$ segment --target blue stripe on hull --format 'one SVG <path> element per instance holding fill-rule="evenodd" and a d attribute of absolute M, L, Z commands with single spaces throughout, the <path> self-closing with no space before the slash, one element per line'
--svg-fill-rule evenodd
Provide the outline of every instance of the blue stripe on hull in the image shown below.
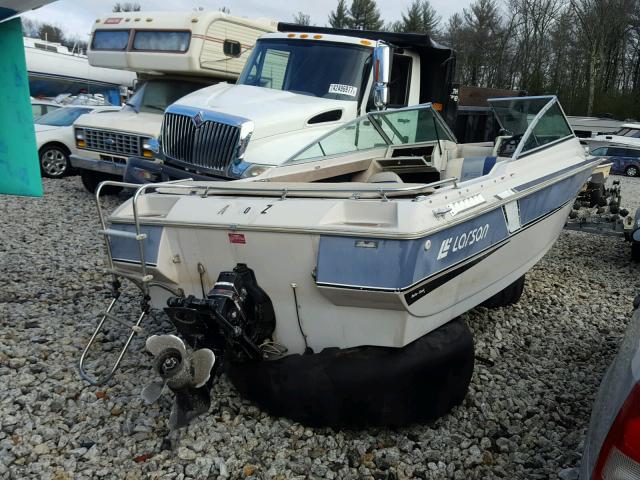
<path fill-rule="evenodd" d="M 127 238 L 112 236 L 109 239 L 112 256 L 114 260 L 139 263 L 140 262 L 138 241 Z M 141 225 L 141 232 L 147 234 L 147 238 L 143 242 L 143 250 L 145 258 L 145 262 L 152 265 L 156 265 L 157 263 L 159 249 L 163 228 L 162 226 Z M 114 224 L 108 228 L 124 231 L 135 233 L 135 226 L 130 224 Z"/>
<path fill-rule="evenodd" d="M 344 286 L 363 289 L 402 290 L 421 282 L 492 247 L 510 237 L 502 209 L 501 207 L 448 229 L 420 239 L 406 240 L 393 240 L 322 235 L 320 240 L 317 264 L 317 284 L 324 285 Z M 519 200 L 520 222 L 523 227 L 552 212 L 573 199 L 580 188 L 590 176 L 592 170 L 586 170 L 535 192 Z M 426 242 L 430 242 L 430 249 L 425 249 Z"/>
<path fill-rule="evenodd" d="M 521 224 L 525 225 L 531 222 L 575 198 L 576 194 L 587 180 L 591 174 L 591 170 L 580 173 L 556 183 L 551 186 L 535 192 L 519 200 L 520 216 Z"/>
<path fill-rule="evenodd" d="M 317 284 L 334 284 L 374 289 L 397 290 L 406 288 L 467 258 L 484 250 L 508 237 L 508 232 L 502 210 L 499 208 L 451 228 L 420 239 L 404 240 L 373 239 L 335 236 L 321 236 L 320 241 L 317 268 Z M 424 246 L 430 241 L 429 250 Z"/>

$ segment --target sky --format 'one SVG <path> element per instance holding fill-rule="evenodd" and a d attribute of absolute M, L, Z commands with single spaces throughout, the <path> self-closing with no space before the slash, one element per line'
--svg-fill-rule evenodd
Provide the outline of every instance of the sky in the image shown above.
<path fill-rule="evenodd" d="M 321 26 L 327 25 L 327 16 L 337 6 L 337 0 L 322 1 L 310 0 L 271 1 L 259 0 L 173 0 L 169 1 L 153 0 L 135 0 L 145 11 L 160 10 L 192 10 L 200 6 L 207 10 L 216 10 L 224 6 L 230 9 L 231 14 L 249 18 L 266 17 L 281 21 L 292 21 L 293 15 L 300 11 L 311 15 L 311 23 Z M 88 40 L 93 22 L 96 18 L 109 14 L 117 0 L 59 0 L 23 15 L 31 19 L 55 24 L 62 28 L 69 36 L 76 36 L 80 39 Z M 377 0 L 377 5 L 386 24 L 401 18 L 401 13 L 405 11 L 411 0 Z M 444 21 L 452 14 L 468 6 L 471 0 L 431 0 L 432 5 Z"/>

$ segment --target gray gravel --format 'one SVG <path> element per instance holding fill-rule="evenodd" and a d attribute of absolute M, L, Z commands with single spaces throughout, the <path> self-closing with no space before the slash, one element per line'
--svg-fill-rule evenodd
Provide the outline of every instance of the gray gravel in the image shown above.
<path fill-rule="evenodd" d="M 115 381 L 102 388 L 89 387 L 79 380 L 76 363 L 100 310 L 106 306 L 109 290 L 98 268 L 102 266 L 102 251 L 92 197 L 83 191 L 77 176 L 59 180 L 44 180 L 45 196 L 39 199 L 0 196 L 0 271 L 3 275 L 0 296 L 0 478 L 82 479 L 87 478 L 376 478 L 485 479 L 496 478 L 574 478 L 591 404 L 604 370 L 615 353 L 629 317 L 631 301 L 637 292 L 638 265 L 629 262 L 629 245 L 618 239 L 565 231 L 557 244 L 528 276 L 524 295 L 518 306 L 490 311 L 480 307 L 464 316 L 476 337 L 477 362 L 470 390 L 465 402 L 449 415 L 433 423 L 392 430 L 340 431 L 307 428 L 285 419 L 270 417 L 239 397 L 224 378 L 215 388 L 212 412 L 196 421 L 172 444 L 167 437 L 166 420 L 171 398 L 163 397 L 158 405 L 146 408 L 138 397 L 142 381 L 151 374 L 149 358 L 143 351 L 142 338 L 136 342 Z M 640 179 L 623 179 L 623 196 L 629 205 L 640 198 Z M 114 354 L 116 329 L 103 336 L 103 354 Z M 132 296 L 127 306 L 133 311 L 137 301 Z"/>

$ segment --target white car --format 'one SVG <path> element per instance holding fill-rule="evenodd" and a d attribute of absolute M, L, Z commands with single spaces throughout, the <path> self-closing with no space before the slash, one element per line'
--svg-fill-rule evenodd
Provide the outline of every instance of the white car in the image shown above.
<path fill-rule="evenodd" d="M 70 154 L 76 152 L 73 124 L 79 117 L 85 114 L 97 114 L 107 111 L 119 110 L 121 107 L 105 106 L 86 106 L 82 105 L 59 108 L 34 120 L 37 145 L 41 172 L 43 176 L 51 178 L 59 178 L 70 172 L 71 166 L 69 159 Z"/>

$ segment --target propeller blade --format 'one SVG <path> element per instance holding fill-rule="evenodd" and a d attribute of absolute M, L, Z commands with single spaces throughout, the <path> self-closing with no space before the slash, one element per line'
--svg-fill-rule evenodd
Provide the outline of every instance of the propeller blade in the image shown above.
<path fill-rule="evenodd" d="M 146 404 L 151 404 L 158 400 L 161 395 L 164 388 L 165 384 L 164 382 L 153 382 L 146 385 L 141 392 L 141 396 Z"/>
<path fill-rule="evenodd" d="M 211 371 L 215 363 L 215 354 L 209 349 L 203 348 L 194 352 L 191 358 L 191 363 L 193 374 L 193 386 L 197 388 L 202 386 L 209 380 Z"/>
<path fill-rule="evenodd" d="M 206 388 L 185 388 L 178 390 L 174 390 L 175 397 L 169 420 L 169 426 L 171 430 L 179 429 L 188 425 L 192 419 L 201 414 L 205 413 L 209 410 L 211 403 L 210 396 Z"/>
<path fill-rule="evenodd" d="M 146 349 L 155 356 L 164 350 L 170 348 L 176 348 L 180 353 L 184 359 L 186 356 L 186 348 L 183 341 L 178 337 L 174 335 L 154 335 L 147 338 L 146 343 Z"/>

